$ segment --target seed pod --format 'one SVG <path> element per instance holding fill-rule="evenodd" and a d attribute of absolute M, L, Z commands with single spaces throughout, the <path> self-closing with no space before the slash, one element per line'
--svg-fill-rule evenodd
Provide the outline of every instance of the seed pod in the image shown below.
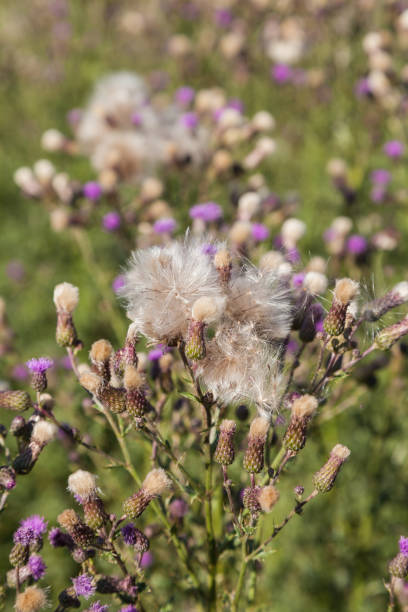
<path fill-rule="evenodd" d="M 27 409 L 32 406 L 31 398 L 27 392 L 18 390 L 14 391 L 7 390 L 5 391 L 0 391 L 0 408 L 3 408 L 11 410 L 22 411 Z"/>
<path fill-rule="evenodd" d="M 77 333 L 73 318 L 71 313 L 63 312 L 57 312 L 56 341 L 59 346 L 64 347 L 75 347 L 79 342 Z"/>
<path fill-rule="evenodd" d="M 258 473 L 263 469 L 264 461 L 264 448 L 269 427 L 269 421 L 262 417 L 257 417 L 252 421 L 248 437 L 248 443 L 244 458 L 243 466 L 246 471 L 250 473 Z"/>
<path fill-rule="evenodd" d="M 235 455 L 234 442 L 233 440 L 236 429 L 236 424 L 234 421 L 225 419 L 221 423 L 219 436 L 216 450 L 214 456 L 215 461 L 224 466 L 230 465 L 233 463 Z"/>
<path fill-rule="evenodd" d="M 103 379 L 105 383 L 109 383 L 110 377 L 110 365 L 111 357 L 113 353 L 113 348 L 110 342 L 106 340 L 102 339 L 93 343 L 90 352 L 90 359 L 92 363 L 94 369 L 99 376 Z"/>
<path fill-rule="evenodd" d="M 329 312 L 324 322 L 324 329 L 329 336 L 337 336 L 344 332 L 347 309 L 351 301 L 356 295 L 358 291 L 358 284 L 347 278 L 337 280 L 336 283 L 332 304 Z"/>
<path fill-rule="evenodd" d="M 74 510 L 68 509 L 59 515 L 57 519 L 59 524 L 65 529 L 72 538 L 75 544 L 81 548 L 85 548 L 92 545 L 94 538 L 94 534 L 91 528 L 84 523 L 82 521 Z"/>
<path fill-rule="evenodd" d="M 145 552 L 149 549 L 150 545 L 149 539 L 142 533 L 139 529 L 135 528 L 135 538 L 136 540 L 134 546 L 137 551 L 141 553 Z"/>
<path fill-rule="evenodd" d="M 305 395 L 298 398 L 293 402 L 290 421 L 283 439 L 283 444 L 286 449 L 296 453 L 300 451 L 304 447 L 306 440 L 307 428 L 311 418 L 317 408 L 318 402 L 316 398 L 310 395 Z"/>
<path fill-rule="evenodd" d="M 280 496 L 279 492 L 273 485 L 269 485 L 260 489 L 258 496 L 258 500 L 261 510 L 266 513 L 269 513 L 278 501 Z"/>
<path fill-rule="evenodd" d="M 79 293 L 78 288 L 69 283 L 64 282 L 55 287 L 53 299 L 57 310 L 57 317 L 56 340 L 59 345 L 63 347 L 75 347 L 79 342 L 72 316 L 72 314 L 78 303 L 79 299 Z"/>
<path fill-rule="evenodd" d="M 142 488 L 124 502 L 123 507 L 125 513 L 131 518 L 135 518 L 141 515 L 151 501 L 157 496 L 162 494 L 166 489 L 170 487 L 171 483 L 164 470 L 160 468 L 161 469 L 155 469 L 148 473 L 143 483 Z"/>
<path fill-rule="evenodd" d="M 350 454 L 350 450 L 345 446 L 338 444 L 331 451 L 329 459 L 319 471 L 314 474 L 313 481 L 316 488 L 321 493 L 330 491 L 334 485 L 337 476 L 341 467 Z"/>

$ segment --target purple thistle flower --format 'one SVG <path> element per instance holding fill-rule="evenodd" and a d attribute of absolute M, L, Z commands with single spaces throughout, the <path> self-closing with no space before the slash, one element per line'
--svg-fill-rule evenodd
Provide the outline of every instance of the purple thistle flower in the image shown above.
<path fill-rule="evenodd" d="M 112 211 L 103 216 L 102 224 L 105 230 L 109 232 L 112 232 L 116 230 L 120 227 L 121 223 L 121 218 L 118 212 L 114 211 Z"/>
<path fill-rule="evenodd" d="M 221 27 L 226 28 L 231 24 L 232 20 L 232 16 L 231 12 L 227 9 L 225 9 L 219 8 L 221 9 L 216 9 L 214 15 L 214 19 L 216 24 Z"/>
<path fill-rule="evenodd" d="M 108 612 L 108 605 L 104 604 L 102 604 L 98 601 L 97 601 L 93 603 L 92 604 L 88 609 L 88 612 Z"/>
<path fill-rule="evenodd" d="M 381 168 L 372 171 L 370 177 L 371 182 L 377 185 L 387 185 L 390 181 L 392 177 L 391 178 L 391 174 L 388 170 Z"/>
<path fill-rule="evenodd" d="M 294 247 L 288 250 L 286 254 L 287 260 L 291 263 L 299 263 L 300 259 L 300 255 L 298 249 Z"/>
<path fill-rule="evenodd" d="M 163 218 L 156 221 L 153 226 L 153 229 L 155 233 L 160 234 L 172 233 L 176 228 L 177 225 L 175 220 L 172 218 Z"/>
<path fill-rule="evenodd" d="M 68 356 L 63 356 L 59 361 L 59 366 L 64 369 L 67 370 L 72 370 L 72 365 L 71 361 Z"/>
<path fill-rule="evenodd" d="M 31 529 L 34 533 L 35 537 L 39 538 L 47 531 L 48 523 L 42 516 L 38 515 L 33 515 L 21 521 L 20 525 L 24 528 Z"/>
<path fill-rule="evenodd" d="M 15 532 L 13 536 L 14 543 L 20 543 L 26 545 L 28 545 L 37 539 L 33 530 L 33 529 L 26 527 L 19 527 Z"/>
<path fill-rule="evenodd" d="M 102 188 L 98 182 L 94 181 L 90 181 L 86 183 L 85 183 L 83 187 L 83 193 L 85 197 L 92 201 L 96 201 L 101 197 L 102 193 Z"/>
<path fill-rule="evenodd" d="M 183 115 L 182 114 L 181 121 L 184 126 L 185 127 L 189 129 L 195 129 L 198 125 L 198 117 L 196 113 L 192 112 L 188 112 Z"/>
<path fill-rule="evenodd" d="M 194 219 L 200 219 L 207 222 L 216 221 L 222 217 L 222 209 L 217 203 L 213 202 L 207 202 L 194 205 L 190 208 L 189 213 L 190 217 Z"/>
<path fill-rule="evenodd" d="M 374 187 L 371 191 L 370 196 L 372 201 L 376 203 L 381 203 L 384 201 L 386 194 L 386 190 L 384 186 L 383 185 L 379 185 Z"/>
<path fill-rule="evenodd" d="M 188 86 L 182 86 L 177 90 L 175 94 L 175 98 L 176 102 L 182 105 L 187 105 L 191 103 L 194 99 L 195 95 L 195 90 L 192 88 Z"/>
<path fill-rule="evenodd" d="M 49 358 L 45 357 L 38 358 L 33 358 L 26 362 L 26 365 L 31 372 L 38 374 L 43 373 L 53 366 L 54 364 L 53 360 Z"/>
<path fill-rule="evenodd" d="M 346 244 L 346 248 L 348 252 L 355 255 L 359 255 L 363 253 L 367 250 L 367 240 L 362 236 L 356 234 L 349 237 Z"/>
<path fill-rule="evenodd" d="M 57 548 L 66 546 L 69 548 L 73 547 L 74 544 L 72 538 L 67 534 L 60 530 L 60 529 L 56 527 L 51 529 L 49 533 L 49 541 L 52 547 Z"/>
<path fill-rule="evenodd" d="M 295 273 L 292 278 L 292 282 L 294 287 L 300 287 L 302 286 L 304 281 L 305 275 L 304 273 Z"/>
<path fill-rule="evenodd" d="M 136 112 L 134 112 L 131 116 L 131 122 L 134 126 L 138 127 L 142 125 L 142 117 L 140 113 Z"/>
<path fill-rule="evenodd" d="M 404 148 L 405 148 L 403 143 L 397 140 L 394 140 L 386 142 L 383 148 L 384 153 L 389 157 L 393 159 L 397 159 L 402 156 L 404 152 Z"/>
<path fill-rule="evenodd" d="M 238 112 L 242 114 L 244 110 L 244 106 L 243 102 L 239 99 L 238 98 L 234 98 L 234 99 L 229 100 L 227 104 L 227 108 L 231 108 L 238 111 Z"/>
<path fill-rule="evenodd" d="M 134 605 L 130 604 L 129 605 L 122 607 L 119 612 L 138 612 L 138 610 Z"/>
<path fill-rule="evenodd" d="M 293 76 L 293 72 L 291 67 L 285 64 L 276 64 L 272 69 L 271 73 L 273 78 L 277 83 L 281 84 L 286 83 L 291 80 L 292 76 Z"/>
<path fill-rule="evenodd" d="M 206 255 L 213 256 L 214 256 L 217 251 L 217 249 L 215 245 L 210 243 L 206 244 L 204 244 L 202 248 L 202 253 Z"/>
<path fill-rule="evenodd" d="M 173 518 L 183 518 L 187 513 L 189 509 L 189 506 L 185 500 L 181 499 L 174 499 L 171 503 L 169 507 L 170 516 Z"/>
<path fill-rule="evenodd" d="M 163 349 L 160 347 L 156 347 L 156 348 L 151 350 L 148 354 L 148 357 L 149 361 L 156 361 L 162 357 L 164 353 Z"/>
<path fill-rule="evenodd" d="M 269 236 L 269 229 L 264 225 L 260 223 L 253 223 L 251 229 L 251 233 L 254 240 L 258 242 L 266 240 Z"/>
<path fill-rule="evenodd" d="M 359 79 L 355 85 L 354 90 L 355 95 L 357 98 L 361 98 L 367 96 L 371 93 L 371 88 L 370 90 L 369 82 L 367 78 L 361 78 L 363 79 Z"/>
<path fill-rule="evenodd" d="M 86 599 L 90 598 L 95 592 L 96 588 L 93 582 L 92 576 L 86 573 L 84 573 L 72 579 L 73 584 L 75 592 L 78 597 L 82 596 Z"/>
<path fill-rule="evenodd" d="M 318 320 L 315 324 L 315 329 L 317 333 L 322 332 L 324 331 L 324 327 L 323 324 L 324 324 L 323 320 Z"/>
<path fill-rule="evenodd" d="M 143 555 L 141 559 L 140 566 L 142 569 L 147 568 L 151 566 L 153 562 L 153 555 L 150 551 L 146 551 Z"/>
<path fill-rule="evenodd" d="M 408 537 L 401 536 L 399 540 L 399 545 L 400 553 L 404 555 L 404 556 L 408 556 Z"/>
<path fill-rule="evenodd" d="M 119 275 L 113 280 L 112 284 L 112 288 L 116 294 L 117 293 L 118 293 L 125 283 L 125 278 L 123 275 Z"/>
<path fill-rule="evenodd" d="M 124 526 L 121 530 L 124 542 L 128 545 L 133 546 L 135 545 L 137 540 L 135 527 L 133 523 L 128 523 L 128 524 Z"/>
<path fill-rule="evenodd" d="M 31 574 L 34 580 L 36 581 L 43 577 L 45 573 L 46 569 L 46 565 L 41 556 L 36 554 L 30 556 L 28 563 Z"/>
<path fill-rule="evenodd" d="M 287 344 L 286 349 L 289 354 L 295 354 L 299 347 L 298 343 L 293 339 L 290 339 Z"/>

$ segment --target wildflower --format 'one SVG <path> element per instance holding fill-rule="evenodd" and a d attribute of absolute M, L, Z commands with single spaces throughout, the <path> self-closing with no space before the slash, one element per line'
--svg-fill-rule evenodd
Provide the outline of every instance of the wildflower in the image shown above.
<path fill-rule="evenodd" d="M 346 248 L 348 252 L 354 255 L 360 255 L 366 251 L 368 246 L 367 241 L 364 237 L 356 234 L 349 237 L 346 243 Z"/>
<path fill-rule="evenodd" d="M 120 227 L 121 223 L 121 218 L 119 213 L 115 211 L 112 211 L 103 216 L 102 224 L 103 226 L 106 231 L 111 232 L 115 231 Z"/>
<path fill-rule="evenodd" d="M 92 363 L 97 374 L 101 376 L 105 380 L 103 381 L 109 382 L 110 378 L 110 360 L 113 353 L 113 348 L 110 342 L 104 339 L 102 339 L 93 343 L 91 347 L 90 354 L 90 359 Z"/>
<path fill-rule="evenodd" d="M 408 573 L 408 538 L 401 536 L 399 542 L 399 552 L 389 564 L 388 569 L 392 576 L 403 579 L 407 577 Z"/>
<path fill-rule="evenodd" d="M 187 502 L 182 499 L 174 499 L 169 506 L 169 510 L 170 516 L 174 519 L 181 519 L 187 514 L 189 510 L 189 506 Z"/>
<path fill-rule="evenodd" d="M 145 381 L 143 377 L 136 367 L 128 364 L 125 368 L 123 382 L 126 392 L 126 411 L 132 416 L 136 418 L 142 418 L 147 410 L 149 405 L 146 396 L 144 389 Z"/>
<path fill-rule="evenodd" d="M 293 76 L 293 72 L 291 67 L 285 64 L 276 64 L 272 70 L 272 76 L 275 81 L 279 84 L 281 84 L 289 82 Z"/>
<path fill-rule="evenodd" d="M 231 420 L 224 419 L 221 423 L 218 441 L 214 456 L 215 461 L 224 466 L 232 464 L 234 460 L 235 452 L 233 439 L 236 429 L 236 423 Z"/>
<path fill-rule="evenodd" d="M 405 147 L 404 147 L 403 143 L 397 140 L 394 140 L 386 142 L 383 148 L 385 154 L 389 157 L 393 159 L 397 159 L 401 157 L 403 155 Z"/>
<path fill-rule="evenodd" d="M 221 249 L 216 251 L 214 255 L 214 265 L 219 273 L 221 282 L 227 285 L 230 279 L 232 266 L 231 259 L 229 252 L 225 249 Z"/>
<path fill-rule="evenodd" d="M 379 185 L 386 185 L 390 182 L 391 178 L 391 174 L 388 170 L 381 168 L 374 170 L 371 172 L 370 179 L 374 184 Z"/>
<path fill-rule="evenodd" d="M 305 395 L 296 399 L 293 403 L 291 413 L 291 419 L 284 437 L 283 442 L 286 449 L 296 453 L 300 451 L 304 446 L 306 442 L 306 431 L 310 420 L 317 408 L 318 402 L 316 398 L 310 395 Z"/>
<path fill-rule="evenodd" d="M 76 595 L 79 597 L 83 597 L 88 600 L 95 592 L 95 587 L 92 576 L 86 573 L 83 573 L 72 579 L 72 580 Z"/>
<path fill-rule="evenodd" d="M 116 276 L 112 283 L 112 288 L 115 293 L 119 293 L 120 291 L 123 287 L 125 283 L 125 278 L 123 275 L 119 275 L 117 276 Z"/>
<path fill-rule="evenodd" d="M 47 521 L 42 516 L 38 515 L 33 515 L 26 518 L 21 521 L 21 525 L 23 528 L 32 530 L 35 538 L 39 538 L 46 533 L 48 525 Z"/>
<path fill-rule="evenodd" d="M 264 225 L 259 223 L 254 223 L 251 230 L 253 239 L 257 242 L 260 242 L 266 240 L 269 236 L 269 232 L 268 228 Z"/>
<path fill-rule="evenodd" d="M 161 218 L 154 223 L 153 228 L 154 232 L 158 234 L 171 234 L 176 229 L 177 225 L 176 221 L 172 218 Z"/>
<path fill-rule="evenodd" d="M 39 580 L 45 575 L 46 567 L 45 563 L 40 555 L 31 555 L 28 561 L 29 568 L 32 576 L 35 581 Z"/>
<path fill-rule="evenodd" d="M 153 555 L 151 551 L 146 551 L 143 555 L 140 562 L 140 568 L 145 569 L 151 566 L 153 562 Z"/>
<path fill-rule="evenodd" d="M 194 361 L 197 361 L 204 358 L 205 354 L 204 329 L 205 325 L 215 319 L 218 313 L 217 303 L 214 299 L 206 297 L 201 297 L 193 303 L 191 317 L 188 329 L 185 351 L 187 356 Z"/>
<path fill-rule="evenodd" d="M 64 547 L 66 546 L 71 549 L 74 545 L 72 538 L 67 534 L 61 531 L 59 528 L 55 527 L 55 528 L 51 529 L 48 536 L 51 546 L 55 548 L 60 547 Z"/>
<path fill-rule="evenodd" d="M 346 278 L 345 279 L 337 280 L 336 283 L 333 300 L 330 310 L 324 322 L 324 330 L 331 336 L 337 336 L 341 334 L 344 329 L 347 309 L 351 301 L 356 295 L 358 291 L 358 284 L 350 279 Z"/>
<path fill-rule="evenodd" d="M 41 138 L 41 145 L 44 149 L 48 151 L 53 152 L 59 151 L 64 148 L 66 140 L 65 136 L 57 129 L 47 129 L 43 134 Z"/>
<path fill-rule="evenodd" d="M 98 601 L 94 602 L 93 602 L 86 612 L 108 612 L 108 605 L 102 604 Z"/>
<path fill-rule="evenodd" d="M 349 456 L 351 451 L 345 446 L 338 443 L 332 450 L 329 458 L 325 465 L 320 470 L 314 474 L 313 481 L 316 488 L 321 493 L 330 491 L 334 485 L 336 479 L 341 467 Z"/>
<path fill-rule="evenodd" d="M 198 127 L 198 117 L 196 113 L 192 112 L 188 112 L 181 116 L 181 122 L 183 126 L 187 128 L 192 130 Z"/>
<path fill-rule="evenodd" d="M 60 346 L 69 347 L 75 346 L 78 341 L 76 330 L 73 321 L 72 314 L 78 304 L 79 298 L 79 289 L 72 284 L 65 282 L 55 286 L 53 298 L 57 312 L 57 318 L 56 341 Z"/>
<path fill-rule="evenodd" d="M 238 216 L 241 221 L 249 221 L 253 215 L 255 215 L 259 210 L 261 202 L 261 198 L 258 193 L 252 191 L 243 194 L 239 199 L 238 204 Z"/>
<path fill-rule="evenodd" d="M 0 487 L 8 491 L 14 488 L 16 484 L 16 477 L 15 472 L 12 467 L 6 466 L 0 466 Z"/>
<path fill-rule="evenodd" d="M 183 86 L 178 89 L 175 94 L 175 101 L 182 105 L 188 105 L 194 100 L 195 94 L 195 90 L 192 88 L 188 86 Z"/>
<path fill-rule="evenodd" d="M 16 612 L 38 612 L 44 609 L 47 605 L 47 599 L 45 591 L 35 586 L 29 586 L 23 592 L 18 594 L 16 598 L 15 608 Z"/>
<path fill-rule="evenodd" d="M 306 229 L 305 223 L 298 219 L 294 218 L 286 219 L 281 228 L 281 234 L 283 246 L 288 250 L 295 248 L 298 241 L 302 238 L 305 233 Z"/>
<path fill-rule="evenodd" d="M 85 183 L 83 187 L 83 193 L 85 197 L 92 201 L 96 201 L 99 200 L 102 194 L 102 189 L 101 185 L 97 182 L 95 181 L 90 181 L 86 183 Z"/>
<path fill-rule="evenodd" d="M 249 510 L 250 514 L 251 514 L 252 520 L 256 521 L 261 511 L 261 507 L 258 498 L 261 488 L 256 486 L 254 487 L 248 487 L 244 489 L 242 499 L 244 507 Z"/>
<path fill-rule="evenodd" d="M 189 213 L 191 218 L 196 219 L 200 219 L 206 222 L 210 222 L 218 220 L 222 217 L 222 210 L 220 206 L 214 202 L 205 202 L 207 203 L 197 204 L 190 208 Z"/>
<path fill-rule="evenodd" d="M 376 335 L 374 343 L 378 349 L 382 350 L 387 350 L 391 348 L 399 339 L 408 333 L 408 315 L 399 322 L 383 329 Z"/>
<path fill-rule="evenodd" d="M 57 431 L 57 426 L 44 420 L 40 420 L 35 423 L 32 431 L 29 444 L 21 451 L 19 455 L 14 459 L 13 466 L 16 472 L 24 474 L 30 472 L 37 460 L 42 450 L 49 442 L 55 438 Z"/>
<path fill-rule="evenodd" d="M 41 392 L 47 388 L 47 384 L 46 371 L 54 365 L 53 360 L 45 357 L 38 358 L 33 358 L 26 362 L 26 365 L 32 374 L 32 385 L 35 390 Z"/>
<path fill-rule="evenodd" d="M 59 524 L 68 532 L 75 544 L 81 548 L 85 548 L 93 544 L 94 538 L 94 534 L 91 528 L 86 525 L 79 517 L 75 511 L 71 509 L 67 509 L 60 514 L 57 518 Z"/>
<path fill-rule="evenodd" d="M 157 496 L 161 495 L 164 491 L 170 487 L 171 482 L 163 469 L 159 468 L 149 472 L 144 481 L 141 489 L 125 501 L 123 505 L 124 512 L 131 518 L 135 518 L 141 515 L 151 501 Z"/>

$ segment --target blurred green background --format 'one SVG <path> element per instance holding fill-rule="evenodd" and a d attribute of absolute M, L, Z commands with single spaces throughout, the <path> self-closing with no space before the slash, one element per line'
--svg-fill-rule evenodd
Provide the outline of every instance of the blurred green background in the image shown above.
<path fill-rule="evenodd" d="M 249 25 L 250 69 L 246 80 L 241 84 L 222 56 L 194 54 L 194 66 L 186 71 L 162 49 L 160 31 L 144 37 L 124 35 L 119 26 L 121 10 L 159 11 L 161 4 L 98 0 L 43 1 L 3 0 L 0 7 L 0 197 L 2 230 L 0 244 L 0 294 L 5 298 L 15 353 L 2 359 L 2 378 L 8 381 L 13 367 L 31 357 L 45 354 L 62 359 L 63 351 L 54 344 L 55 312 L 52 300 L 53 286 L 66 280 L 80 287 L 81 300 L 75 319 L 85 347 L 98 337 L 107 337 L 117 346 L 126 329 L 126 318 L 110 286 L 129 256 L 112 235 L 103 232 L 97 224 L 88 233 L 95 252 L 87 260 L 70 233 L 53 233 L 46 212 L 39 203 L 23 198 L 12 181 L 15 169 L 47 156 L 40 148 L 40 138 L 45 129 L 55 127 L 67 132 L 66 113 L 84 104 L 96 80 L 110 71 L 126 69 L 145 75 L 158 70 L 168 72 L 171 90 L 187 83 L 195 88 L 219 86 L 242 100 L 249 115 L 263 108 L 275 115 L 279 154 L 262 168 L 270 188 L 277 193 L 297 192 L 300 203 L 297 215 L 308 224 L 303 256 L 324 254 L 322 233 L 336 215 L 346 214 L 358 222 L 372 212 L 367 183 L 368 171 L 382 164 L 381 144 L 404 128 L 406 119 L 375 110 L 353 95 L 354 84 L 366 70 L 360 40 L 368 27 L 387 26 L 388 13 L 380 1 L 366 27 L 356 10 L 350 30 L 341 33 L 331 12 L 321 22 L 319 37 L 307 62 L 325 70 L 327 94 L 318 99 L 314 90 L 277 87 L 269 77 L 270 63 L 259 49 L 259 23 L 252 22 L 250 12 L 240 8 Z M 332 446 L 339 441 L 349 446 L 353 454 L 332 493 L 320 497 L 280 535 L 259 576 L 257 602 L 250 610 L 368 612 L 384 611 L 387 599 L 383 584 L 387 561 L 396 553 L 398 536 L 407 534 L 407 398 L 405 353 L 399 349 L 395 350 L 390 368 L 379 376 L 375 388 L 365 388 L 344 413 L 313 428 L 308 445 L 282 481 L 280 514 L 292 505 L 290 490 L 298 483 L 310 488 L 312 475 L 326 459 Z M 0 576 L 7 572 L 11 535 L 20 519 L 32 513 L 43 514 L 53 525 L 59 512 L 70 504 L 65 478 L 78 466 L 96 469 L 81 451 L 70 464 L 63 445 L 55 444 L 46 449 L 31 477 L 21 479 L 0 519 Z M 378 256 L 371 269 L 356 270 L 370 286 L 374 275 L 377 293 L 407 277 L 407 201 L 403 199 L 390 210 L 381 210 L 384 220 L 391 219 L 403 234 L 397 251 Z M 52 377 L 51 388 L 58 396 L 57 416 L 89 431 L 113 453 L 117 452 L 114 442 L 98 421 L 91 423 L 80 404 L 84 394 L 78 389 L 72 395 L 70 377 L 61 366 Z M 326 175 L 326 163 L 332 157 L 346 158 L 357 193 L 356 203 L 347 209 Z M 204 27 L 200 19 L 186 19 L 181 8 L 187 3 L 169 2 L 162 10 L 164 37 L 181 31 L 197 42 Z M 64 588 L 75 567 L 61 550 L 53 551 L 47 543 L 43 553 L 49 568 L 44 584 L 51 584 L 53 594 Z M 115 511 L 132 486 L 127 476 L 115 470 L 100 476 L 110 510 Z M 165 196 L 179 220 L 185 220 L 187 208 L 195 203 L 193 186 L 184 184 L 166 184 Z M 87 160 L 51 154 L 57 168 L 84 182 L 95 177 Z M 172 582 L 163 569 L 159 540 L 153 545 L 154 563 L 148 571 L 160 587 L 171 591 Z M 10 262 L 17 261 L 24 267 L 24 279 L 15 282 L 7 272 Z M 218 186 L 207 196 L 228 207 L 228 193 Z M 395 170 L 394 179 L 402 190 L 406 186 L 407 173 L 404 163 Z M 346 70 L 336 65 L 335 56 L 342 49 L 351 55 Z M 131 449 L 142 473 L 144 452 L 138 444 Z M 103 463 L 96 461 L 101 475 Z M 26 385 L 13 382 L 15 388 Z"/>

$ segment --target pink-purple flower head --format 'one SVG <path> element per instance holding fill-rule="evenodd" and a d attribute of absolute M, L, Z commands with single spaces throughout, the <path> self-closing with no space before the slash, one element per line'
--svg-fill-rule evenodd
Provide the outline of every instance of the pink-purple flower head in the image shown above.
<path fill-rule="evenodd" d="M 349 253 L 355 255 L 360 255 L 367 251 L 368 245 L 367 240 L 363 236 L 355 234 L 349 237 L 346 243 L 346 248 Z"/>
<path fill-rule="evenodd" d="M 403 143 L 397 140 L 392 140 L 385 143 L 383 149 L 385 154 L 389 157 L 393 159 L 397 159 L 401 157 L 404 153 L 405 148 Z"/>
<path fill-rule="evenodd" d="M 282 64 L 276 64 L 272 69 L 271 74 L 276 83 L 281 84 L 287 83 L 292 79 L 293 73 L 292 68 L 288 65 L 280 63 Z"/>
<path fill-rule="evenodd" d="M 266 240 L 269 236 L 269 229 L 264 225 L 260 223 L 253 223 L 251 229 L 252 238 L 257 242 L 260 242 Z"/>
<path fill-rule="evenodd" d="M 118 212 L 114 211 L 110 211 L 112 212 L 109 212 L 103 217 L 102 224 L 105 230 L 109 232 L 113 232 L 115 231 L 120 227 L 121 223 L 121 218 Z"/>
<path fill-rule="evenodd" d="M 391 178 L 391 174 L 387 169 L 381 168 L 379 168 L 372 171 L 370 177 L 371 182 L 376 185 L 386 185 L 390 182 Z"/>
<path fill-rule="evenodd" d="M 175 93 L 175 101 L 181 105 L 189 105 L 194 99 L 195 95 L 195 91 L 192 87 L 186 86 L 181 86 Z"/>
<path fill-rule="evenodd" d="M 21 543 L 25 545 L 28 545 L 33 542 L 40 539 L 45 532 L 46 532 L 48 523 L 44 519 L 44 518 L 38 515 L 33 515 L 28 517 L 20 522 L 20 526 L 14 534 L 13 538 L 15 543 Z"/>
<path fill-rule="evenodd" d="M 144 551 L 142 558 L 141 557 L 140 567 L 143 569 L 147 568 L 151 566 L 153 562 L 153 555 L 150 551 L 146 551 L 145 553 Z"/>
<path fill-rule="evenodd" d="M 44 561 L 40 555 L 34 554 L 30 556 L 28 563 L 31 575 L 36 582 L 43 577 L 45 573 L 46 569 L 46 565 Z"/>
<path fill-rule="evenodd" d="M 129 605 L 122 607 L 119 612 L 138 612 L 138 610 L 133 604 L 129 604 Z"/>
<path fill-rule="evenodd" d="M 96 201 L 101 198 L 102 192 L 102 188 L 100 184 L 98 182 L 94 181 L 90 181 L 86 183 L 85 183 L 83 187 L 83 193 L 85 197 L 92 201 Z"/>
<path fill-rule="evenodd" d="M 95 592 L 96 588 L 92 576 L 86 573 L 84 573 L 72 579 L 73 584 L 75 592 L 78 597 L 83 597 L 86 599 L 90 598 Z"/>
<path fill-rule="evenodd" d="M 56 527 L 51 529 L 48 536 L 51 546 L 55 548 L 67 547 L 71 549 L 74 547 L 74 543 L 71 537 L 67 534 L 58 528 Z"/>
<path fill-rule="evenodd" d="M 298 288 L 302 286 L 305 278 L 305 273 L 301 272 L 302 273 L 297 273 L 293 275 L 292 279 L 292 283 L 294 287 Z"/>
<path fill-rule="evenodd" d="M 131 115 L 131 122 L 135 127 L 139 127 L 142 125 L 143 121 L 141 113 L 135 112 Z"/>
<path fill-rule="evenodd" d="M 356 83 L 354 88 L 354 92 L 357 98 L 362 98 L 367 96 L 371 94 L 371 90 L 369 82 L 370 81 L 366 78 L 361 78 Z"/>
<path fill-rule="evenodd" d="M 163 355 L 165 351 L 164 350 L 162 346 L 159 346 L 154 349 L 153 349 L 148 353 L 148 357 L 149 361 L 156 361 L 160 359 Z"/>
<path fill-rule="evenodd" d="M 162 218 L 154 222 L 153 229 L 156 234 L 170 234 L 176 229 L 177 225 L 176 221 L 172 218 Z"/>
<path fill-rule="evenodd" d="M 232 14 L 228 9 L 221 8 L 217 9 L 216 8 L 214 15 L 214 19 L 216 24 L 221 27 L 226 28 L 232 23 L 233 18 Z"/>
<path fill-rule="evenodd" d="M 202 248 L 202 253 L 211 257 L 212 257 L 216 254 L 217 250 L 217 248 L 214 244 L 208 243 L 206 244 L 204 244 Z"/>
<path fill-rule="evenodd" d="M 122 536 L 125 543 L 126 544 L 130 546 L 134 546 L 136 544 L 137 540 L 137 534 L 136 529 L 133 523 L 128 523 L 128 524 L 124 526 L 121 530 Z"/>
<path fill-rule="evenodd" d="M 108 605 L 104 604 L 102 604 L 98 601 L 97 601 L 93 603 L 92 604 L 88 609 L 88 612 L 108 612 Z"/>
<path fill-rule="evenodd" d="M 408 537 L 401 536 L 399 540 L 399 545 L 400 553 L 404 555 L 404 556 L 408 556 Z"/>
<path fill-rule="evenodd" d="M 39 358 L 33 358 L 26 362 L 26 365 L 31 372 L 37 374 L 46 372 L 50 368 L 55 364 L 52 359 L 45 357 L 41 357 Z"/>
<path fill-rule="evenodd" d="M 194 219 L 200 219 L 206 222 L 210 222 L 215 221 L 222 218 L 222 209 L 217 203 L 213 202 L 207 202 L 205 203 L 200 203 L 195 205 L 190 208 L 189 213 L 190 217 Z"/>
<path fill-rule="evenodd" d="M 232 98 L 234 99 L 230 99 L 227 103 L 227 108 L 231 108 L 237 111 L 242 114 L 244 111 L 244 106 L 243 101 L 237 98 Z"/>
<path fill-rule="evenodd" d="M 115 293 L 118 293 L 125 283 L 125 279 L 124 275 L 119 275 L 117 276 L 116 276 L 112 283 L 112 288 Z"/>
<path fill-rule="evenodd" d="M 196 113 L 192 112 L 184 113 L 181 117 L 181 122 L 185 128 L 193 130 L 198 126 L 198 117 Z"/>

